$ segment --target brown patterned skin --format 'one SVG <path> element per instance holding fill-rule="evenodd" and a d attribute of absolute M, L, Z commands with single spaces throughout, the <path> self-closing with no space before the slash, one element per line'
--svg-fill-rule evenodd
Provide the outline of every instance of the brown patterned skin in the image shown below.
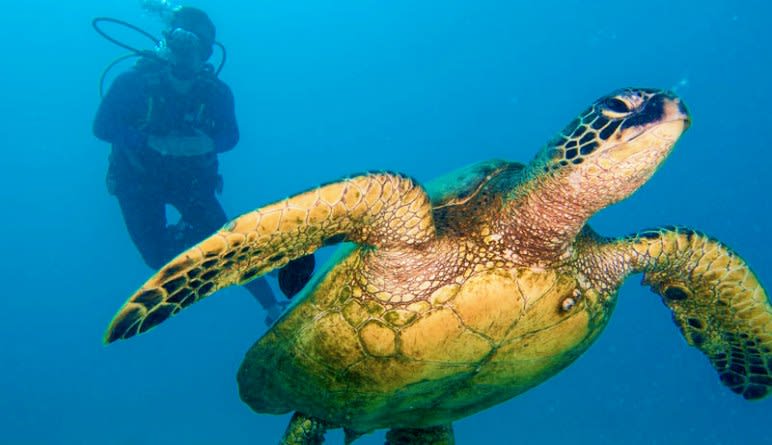
<path fill-rule="evenodd" d="M 598 237 L 585 224 L 595 212 L 630 195 L 654 173 L 688 125 L 688 113 L 678 98 L 661 90 L 625 89 L 600 99 L 544 148 L 528 166 L 504 161 L 482 162 L 439 179 L 423 188 L 410 178 L 384 173 L 361 175 L 312 190 L 243 215 L 205 241 L 174 259 L 134 294 L 113 320 L 105 340 L 111 342 L 148 330 L 185 307 L 224 287 L 250 280 L 329 243 L 349 241 L 304 290 L 291 309 L 248 352 L 237 376 L 242 399 L 257 412 L 268 413 L 297 412 L 282 444 L 316 444 L 327 427 L 345 427 L 349 441 L 374 429 L 391 428 L 391 443 L 454 443 L 450 422 L 506 400 L 538 384 L 568 366 L 591 345 L 609 321 L 619 286 L 629 274 L 640 272 L 671 309 L 688 342 L 707 354 L 726 385 L 750 400 L 766 396 L 772 388 L 772 312 L 765 291 L 743 260 L 716 241 L 687 229 L 665 228 L 615 240 Z"/>

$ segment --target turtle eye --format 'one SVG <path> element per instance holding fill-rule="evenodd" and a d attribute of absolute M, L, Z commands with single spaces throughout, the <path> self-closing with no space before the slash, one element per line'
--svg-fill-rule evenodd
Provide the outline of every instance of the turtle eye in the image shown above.
<path fill-rule="evenodd" d="M 606 117 L 611 118 L 619 118 L 623 117 L 627 115 L 631 112 L 631 108 L 629 104 L 625 101 L 617 97 L 610 97 L 605 99 L 601 103 L 601 111 Z"/>

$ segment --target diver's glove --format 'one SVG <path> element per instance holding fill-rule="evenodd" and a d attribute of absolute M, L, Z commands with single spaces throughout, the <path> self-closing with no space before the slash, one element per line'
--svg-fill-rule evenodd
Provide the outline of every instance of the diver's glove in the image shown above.
<path fill-rule="evenodd" d="M 172 132 L 164 136 L 160 136 L 152 135 L 148 137 L 148 145 L 160 154 L 167 156 L 183 157 L 198 156 L 213 152 L 215 151 L 214 141 L 210 137 L 200 130 L 196 130 L 191 134 L 181 134 L 176 132 Z"/>

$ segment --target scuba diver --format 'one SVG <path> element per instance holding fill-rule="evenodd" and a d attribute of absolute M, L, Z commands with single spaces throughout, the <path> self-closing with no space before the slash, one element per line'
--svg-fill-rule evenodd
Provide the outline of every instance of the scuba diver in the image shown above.
<path fill-rule="evenodd" d="M 233 96 L 229 87 L 216 76 L 220 72 L 207 62 L 216 44 L 224 49 L 215 39 L 216 27 L 204 11 L 190 7 L 167 9 L 168 27 L 154 51 L 139 51 L 118 42 L 105 34 L 97 25 L 100 20 L 123 24 L 148 36 L 153 37 L 136 27 L 114 19 L 95 19 L 94 28 L 109 40 L 135 52 L 140 58 L 132 68 L 116 77 L 100 105 L 93 124 L 95 137 L 112 144 L 107 177 L 108 192 L 117 198 L 130 236 L 148 267 L 159 269 L 176 255 L 222 227 L 228 219 L 216 196 L 222 190 L 222 178 L 218 172 L 218 154 L 232 149 L 240 138 L 235 116 Z M 310 255 L 291 262 L 278 272 L 279 287 L 289 299 L 300 291 L 309 280 L 314 268 L 314 256 Z M 266 323 L 270 324 L 280 316 L 287 303 L 277 301 L 264 277 L 244 285 L 267 312 Z M 172 205 L 180 214 L 179 223 L 167 224 L 166 205 Z"/>

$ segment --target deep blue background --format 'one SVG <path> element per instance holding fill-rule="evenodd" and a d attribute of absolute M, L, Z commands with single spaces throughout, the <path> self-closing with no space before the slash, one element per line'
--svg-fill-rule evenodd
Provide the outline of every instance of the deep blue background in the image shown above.
<path fill-rule="evenodd" d="M 474 161 L 497 157 L 524 161 L 595 98 L 621 86 L 677 87 L 694 114 L 693 125 L 662 169 L 634 197 L 594 217 L 595 228 L 609 236 L 669 223 L 693 226 L 719 237 L 742 254 L 768 286 L 772 281 L 769 156 L 772 115 L 770 7 L 764 2 L 650 0 L 646 2 L 543 0 L 520 6 L 511 1 L 255 1 L 210 1 L 193 3 L 210 11 L 231 58 L 222 76 L 235 92 L 242 139 L 238 147 L 220 159 L 226 183 L 222 201 L 232 216 L 302 189 L 357 171 L 379 169 L 399 170 L 423 180 Z M 149 334 L 108 347 L 101 345 L 101 335 L 118 306 L 150 275 L 127 236 L 116 204 L 103 187 L 108 147 L 90 135 L 91 121 L 99 100 L 95 83 L 103 66 L 121 51 L 96 36 L 88 22 L 96 15 L 115 15 L 159 32 L 160 22 L 142 14 L 134 0 L 80 0 L 65 2 L 13 2 L 1 16 L 4 88 L 0 108 L 0 136 L 4 152 L 0 181 L 0 245 L 0 444 L 276 444 L 289 418 L 253 414 L 237 397 L 235 373 L 244 352 L 264 330 L 262 312 L 243 289 L 227 289 Z M 537 388 L 509 402 L 455 424 L 458 444 L 501 443 L 772 444 L 772 399 L 750 404 L 725 389 L 704 357 L 681 338 L 665 307 L 633 277 L 623 289 L 616 315 L 600 340 L 569 369 Z M 362 444 L 382 444 L 381 432 L 361 439 Z M 329 443 L 341 443 L 341 432 L 332 432 Z"/>

